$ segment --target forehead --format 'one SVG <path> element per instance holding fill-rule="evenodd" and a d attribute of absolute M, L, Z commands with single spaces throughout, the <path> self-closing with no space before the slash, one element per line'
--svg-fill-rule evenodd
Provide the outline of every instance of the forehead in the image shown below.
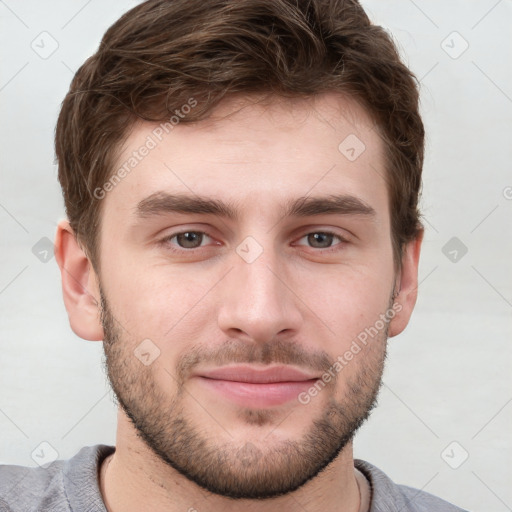
<path fill-rule="evenodd" d="M 383 142 L 365 110 L 353 101 L 337 94 L 325 94 L 317 97 L 303 99 L 277 98 L 258 103 L 254 97 L 232 98 L 221 103 L 207 119 L 192 123 L 180 122 L 187 109 L 175 116 L 172 123 L 139 123 L 134 126 L 115 164 L 114 173 L 119 175 L 105 196 L 104 212 L 105 218 L 114 211 L 128 218 L 135 215 L 139 204 L 151 195 L 162 191 L 221 199 L 239 206 L 240 214 L 256 209 L 260 211 L 282 210 L 282 205 L 298 197 L 342 193 L 358 197 L 376 210 L 387 211 Z"/>

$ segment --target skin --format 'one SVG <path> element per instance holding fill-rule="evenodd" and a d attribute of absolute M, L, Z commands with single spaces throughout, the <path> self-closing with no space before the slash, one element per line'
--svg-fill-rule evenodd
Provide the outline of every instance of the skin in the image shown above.
<path fill-rule="evenodd" d="M 406 327 L 416 300 L 418 266 L 422 235 L 406 246 L 400 271 L 394 266 L 382 142 L 365 111 L 351 100 L 333 93 L 302 100 L 278 99 L 259 104 L 251 96 L 223 100 L 209 120 L 176 126 L 102 201 L 99 275 L 95 272 L 66 221 L 60 221 L 56 238 L 56 257 L 62 273 L 63 295 L 73 331 L 84 340 L 104 340 L 110 380 L 123 407 L 119 407 L 116 452 L 102 467 L 101 490 L 109 512 L 152 510 L 266 511 L 319 510 L 358 511 L 359 493 L 354 474 L 351 436 L 373 407 L 381 379 L 388 336 L 396 336 Z M 193 372 L 244 361 L 260 367 L 280 361 L 319 375 L 347 351 L 358 335 L 373 324 L 395 303 L 400 309 L 379 333 L 306 405 L 296 400 L 266 408 L 239 406 L 201 384 Z M 136 216 L 136 204 L 157 191 L 204 196 L 230 202 L 240 210 L 235 221 L 214 215 L 168 213 L 141 219 Z M 375 215 L 333 213 L 298 218 L 281 216 L 283 205 L 292 198 L 348 193 L 373 208 Z M 158 125 L 145 122 L 134 126 L 117 161 L 119 167 Z M 353 133 L 365 144 L 365 151 L 353 162 L 340 153 L 337 145 Z M 145 338 L 160 350 L 158 357 L 147 367 L 133 353 Z M 250 235 L 263 251 L 249 264 L 236 249 Z M 187 250 L 176 237 L 160 243 L 163 239 L 184 231 L 205 232 L 209 234 Z M 308 234 L 332 231 L 344 238 L 315 244 Z M 189 442 L 174 439 L 175 432 L 191 434 Z M 267 499 L 251 499 L 246 496 L 265 490 Z M 140 435 L 141 429 L 151 436 L 154 446 Z M 139 424 L 131 420 L 125 409 L 129 409 Z M 237 489 L 240 495 L 221 495 Z"/>

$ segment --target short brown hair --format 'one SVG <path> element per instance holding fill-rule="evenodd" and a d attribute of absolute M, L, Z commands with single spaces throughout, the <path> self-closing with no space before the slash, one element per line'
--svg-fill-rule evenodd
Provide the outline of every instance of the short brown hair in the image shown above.
<path fill-rule="evenodd" d="M 193 96 L 200 103 L 181 122 L 202 120 L 226 95 L 258 93 L 296 97 L 337 91 L 351 97 L 364 107 L 375 123 L 386 147 L 386 179 L 390 203 L 392 236 L 395 264 L 400 267 L 403 245 L 417 237 L 422 228 L 418 207 L 424 151 L 424 128 L 419 112 L 419 96 L 416 78 L 401 61 L 393 40 L 384 29 L 371 23 L 357 0 L 148 0 L 127 12 L 106 31 L 97 51 L 77 71 L 62 105 L 56 128 L 55 142 L 59 179 L 63 192 L 67 216 L 79 242 L 85 250 L 95 269 L 99 271 L 99 241 L 101 204 L 93 192 L 113 175 L 116 156 L 137 119 L 159 122 L 165 121 Z"/>

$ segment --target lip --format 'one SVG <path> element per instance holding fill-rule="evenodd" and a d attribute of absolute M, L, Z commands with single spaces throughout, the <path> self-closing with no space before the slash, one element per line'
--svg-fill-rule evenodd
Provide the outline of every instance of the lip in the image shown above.
<path fill-rule="evenodd" d="M 210 379 L 239 382 L 259 384 L 263 384 L 283 382 L 295 382 L 308 381 L 320 378 L 320 375 L 311 374 L 297 368 L 289 366 L 282 366 L 266 367 L 259 369 L 257 367 L 246 365 L 238 365 L 212 369 L 199 372 L 198 376 Z"/>
<path fill-rule="evenodd" d="M 305 391 L 316 382 L 319 377 L 289 366 L 283 366 L 261 369 L 249 366 L 231 366 L 204 371 L 196 375 L 200 383 L 208 392 L 212 392 L 240 406 L 252 408 L 267 408 L 284 404 L 297 399 L 300 393 Z"/>

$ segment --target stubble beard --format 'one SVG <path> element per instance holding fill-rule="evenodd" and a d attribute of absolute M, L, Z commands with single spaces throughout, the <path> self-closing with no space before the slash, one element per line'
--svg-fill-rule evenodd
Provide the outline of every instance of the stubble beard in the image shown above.
<path fill-rule="evenodd" d="M 287 440 L 257 444 L 248 440 L 236 445 L 227 433 L 225 443 L 216 443 L 207 434 L 213 415 L 203 414 L 204 425 L 191 420 L 186 411 L 187 400 L 192 400 L 185 386 L 184 369 L 197 362 L 197 357 L 183 358 L 169 374 L 169 389 L 176 388 L 174 395 L 170 396 L 157 386 L 151 366 L 143 366 L 133 353 L 135 344 L 128 339 L 124 339 L 100 287 L 102 306 L 101 319 L 104 331 L 104 347 L 106 372 L 119 404 L 132 423 L 138 435 L 159 459 L 202 488 L 214 494 L 235 499 L 269 499 L 295 491 L 316 476 L 334 460 L 353 438 L 356 432 L 369 416 L 376 404 L 385 362 L 388 327 L 370 342 L 361 358 L 355 357 L 351 364 L 358 365 L 357 372 L 343 383 L 345 391 L 343 400 L 336 400 L 332 393 L 319 417 L 313 419 L 309 428 L 300 440 Z M 277 342 L 250 347 L 250 355 L 247 342 L 236 346 L 236 352 L 231 351 L 237 362 L 296 362 L 295 345 Z M 237 418 L 247 424 L 259 426 L 277 424 L 278 410 L 241 408 Z M 307 405 L 296 405 L 290 416 L 309 414 Z M 333 384 L 344 375 L 342 371 L 334 377 Z M 173 373 L 183 378 L 172 378 Z M 271 357 L 279 352 L 279 358 Z M 325 389 L 319 393 L 331 392 Z"/>

